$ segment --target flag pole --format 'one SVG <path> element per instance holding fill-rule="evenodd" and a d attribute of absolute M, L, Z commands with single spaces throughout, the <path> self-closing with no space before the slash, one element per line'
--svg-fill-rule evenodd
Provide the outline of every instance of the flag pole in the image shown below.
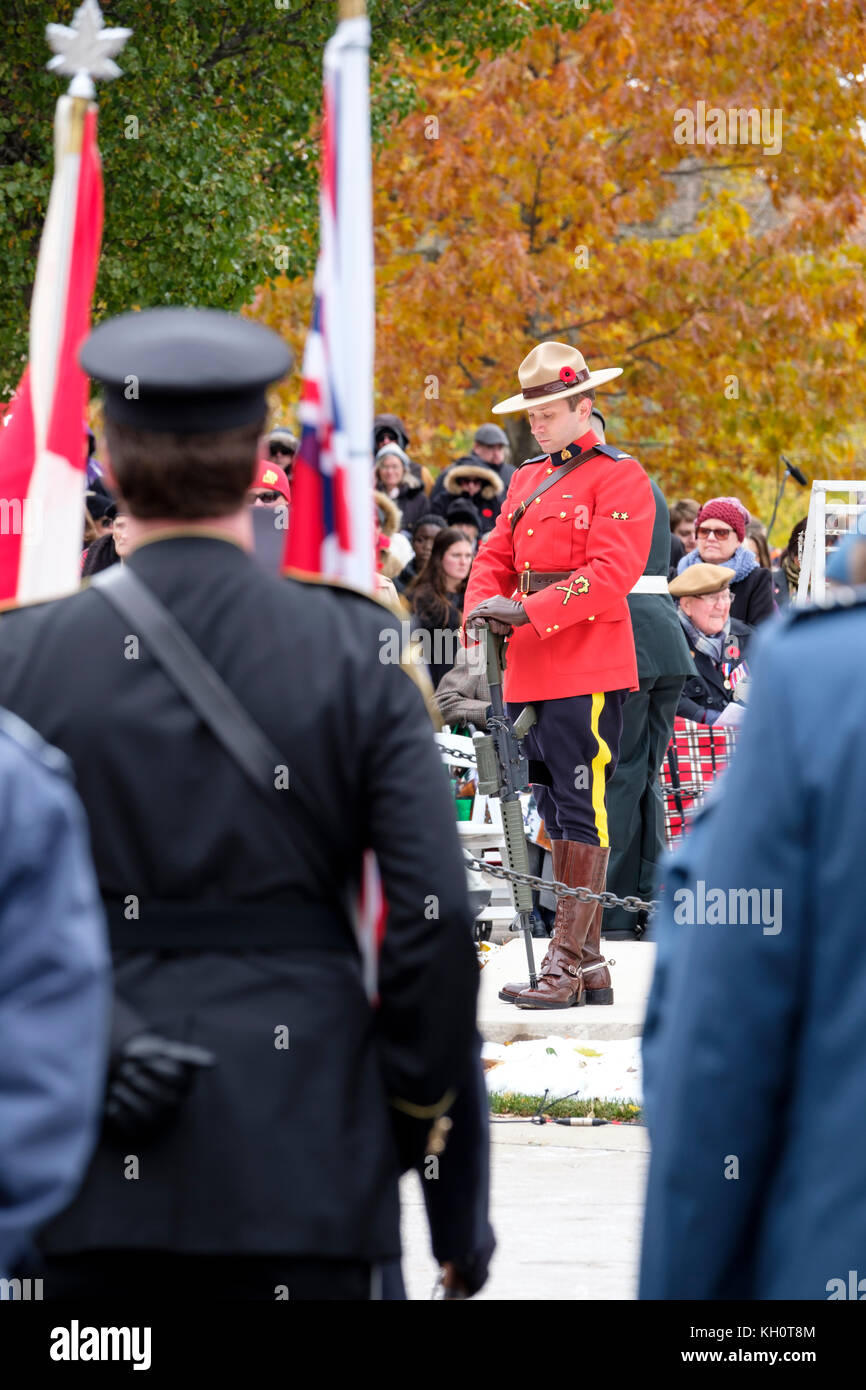
<path fill-rule="evenodd" d="M 334 350 L 341 354 L 345 416 L 344 421 L 348 450 L 348 489 L 350 510 L 357 523 L 371 511 L 374 344 L 374 294 L 372 200 L 372 172 L 369 118 L 369 27 L 366 0 L 338 0 L 339 25 L 346 23 L 357 29 L 353 39 L 343 38 L 347 47 L 341 87 L 342 121 L 350 115 L 352 130 L 343 127 L 339 140 L 340 157 L 337 162 L 338 229 L 337 233 L 339 273 L 346 332 Z M 357 558 L 352 579 L 367 589 L 374 585 L 375 562 L 371 538 L 361 564 Z"/>
<path fill-rule="evenodd" d="M 75 11 L 71 25 L 47 24 L 45 40 L 54 55 L 47 64 L 49 71 L 72 79 L 69 90 L 57 100 L 54 123 L 54 169 L 38 253 L 30 309 L 29 358 L 0 447 L 0 490 L 15 499 L 20 513 L 18 524 L 0 550 L 0 605 L 50 599 L 75 590 L 80 578 L 81 520 L 86 466 L 83 421 L 87 399 L 87 380 L 77 360 L 77 348 L 89 330 L 102 224 L 102 182 L 96 136 L 95 80 L 109 80 L 121 74 L 113 60 L 132 31 L 104 26 L 98 0 L 84 0 Z"/>

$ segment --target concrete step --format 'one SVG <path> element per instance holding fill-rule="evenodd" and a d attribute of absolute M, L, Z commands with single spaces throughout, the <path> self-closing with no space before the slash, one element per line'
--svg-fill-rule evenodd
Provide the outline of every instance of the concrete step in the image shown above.
<path fill-rule="evenodd" d="M 524 1010 L 498 999 L 498 991 L 505 983 L 527 979 L 528 973 L 524 943 L 521 936 L 511 941 L 492 956 L 482 970 L 479 1003 L 479 1028 L 485 1040 L 501 1043 L 556 1035 L 579 1038 L 618 1039 L 638 1036 L 642 1033 L 646 1004 L 654 968 L 656 947 L 653 942 L 601 942 L 605 955 L 616 962 L 611 968 L 614 1002 L 611 1006 L 586 1006 L 556 1010 Z M 540 965 L 548 944 L 546 940 L 535 940 L 533 944 L 536 965 Z"/>

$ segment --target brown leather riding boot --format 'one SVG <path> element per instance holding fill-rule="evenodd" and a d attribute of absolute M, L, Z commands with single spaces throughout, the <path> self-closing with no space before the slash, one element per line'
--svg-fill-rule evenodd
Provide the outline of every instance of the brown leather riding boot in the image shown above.
<path fill-rule="evenodd" d="M 519 1008 L 554 1009 L 578 1006 L 584 1003 L 584 987 L 581 966 L 583 948 L 599 904 L 563 896 L 558 900 L 554 936 L 551 941 L 546 962 L 539 977 L 536 989 L 526 989 L 514 1000 Z M 569 887 L 585 887 L 598 893 L 604 886 L 609 850 L 580 842 L 562 841 L 560 870 L 557 877 Z"/>
<path fill-rule="evenodd" d="M 600 951 L 600 944 L 603 908 L 599 902 L 596 906 L 596 912 L 587 934 L 581 957 L 581 972 L 584 983 L 585 1004 L 613 1004 L 614 997 L 609 970 L 606 962 Z"/>
<path fill-rule="evenodd" d="M 564 846 L 569 843 L 561 840 L 551 840 L 551 847 L 553 874 L 554 880 L 561 881 L 565 856 Z M 505 984 L 499 992 L 499 998 L 507 1002 L 514 1003 L 520 993 L 529 988 L 529 981 L 525 979 L 518 982 L 512 982 Z M 557 933 L 557 927 L 562 921 L 560 910 L 562 900 L 558 900 L 552 933 L 547 950 L 537 973 L 542 973 L 549 962 L 551 949 Z"/>

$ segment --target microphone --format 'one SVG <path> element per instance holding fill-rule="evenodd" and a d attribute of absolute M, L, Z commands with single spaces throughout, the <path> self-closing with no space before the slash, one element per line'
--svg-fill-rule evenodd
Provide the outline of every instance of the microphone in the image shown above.
<path fill-rule="evenodd" d="M 797 467 L 789 462 L 789 460 L 783 455 L 779 455 L 788 473 L 801 487 L 805 487 L 809 485 L 808 479 L 802 471 Z"/>

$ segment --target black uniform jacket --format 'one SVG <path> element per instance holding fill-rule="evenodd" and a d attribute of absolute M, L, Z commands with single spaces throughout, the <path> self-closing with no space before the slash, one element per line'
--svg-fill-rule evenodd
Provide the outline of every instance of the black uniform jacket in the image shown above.
<path fill-rule="evenodd" d="M 702 652 L 688 648 L 696 670 L 686 680 L 677 710 L 677 716 L 704 723 L 708 710 L 722 711 L 733 699 L 733 689 L 724 687 L 725 677 L 722 667 Z M 754 631 L 753 627 L 731 618 L 730 623 L 730 638 L 723 648 L 723 662 L 730 664 L 734 667 L 747 658 L 749 643 Z M 739 655 L 725 656 L 731 642 Z"/>
<path fill-rule="evenodd" d="M 758 565 L 742 579 L 731 584 L 732 601 L 731 610 L 731 617 L 753 628 L 773 614 L 775 610 L 772 577 L 771 572 Z"/>
<path fill-rule="evenodd" d="M 52 1252 L 115 1247 L 207 1253 L 272 1253 L 370 1259 L 398 1254 L 397 1152 L 391 1120 L 395 1109 L 427 1125 L 449 1102 L 472 1057 L 477 976 L 464 872 L 449 789 L 421 692 L 399 664 L 381 658 L 384 631 L 396 626 L 389 609 L 348 589 L 272 577 L 238 546 L 214 536 L 171 533 L 137 548 L 127 563 L 164 603 L 280 751 L 289 773 L 279 816 L 247 780 L 107 602 L 93 589 L 0 618 L 0 699 L 69 755 L 89 818 L 97 874 L 104 897 L 140 901 L 141 948 L 115 953 L 115 985 L 123 1006 L 160 1033 L 213 1050 L 218 1065 L 200 1075 L 171 1129 L 139 1150 L 102 1140 L 77 1201 L 43 1232 L 43 1247 Z M 285 901 L 300 898 L 292 919 L 309 916 L 304 947 L 209 950 L 204 912 L 199 950 L 154 951 L 146 943 L 148 902 L 238 904 L 239 920 L 249 904 Z M 366 846 L 376 852 L 389 911 L 379 964 L 379 1007 L 369 1006 L 347 908 Z M 317 922 L 337 921 L 337 949 L 317 945 Z M 126 1150 L 139 1154 L 139 1176 L 125 1177 Z"/>

